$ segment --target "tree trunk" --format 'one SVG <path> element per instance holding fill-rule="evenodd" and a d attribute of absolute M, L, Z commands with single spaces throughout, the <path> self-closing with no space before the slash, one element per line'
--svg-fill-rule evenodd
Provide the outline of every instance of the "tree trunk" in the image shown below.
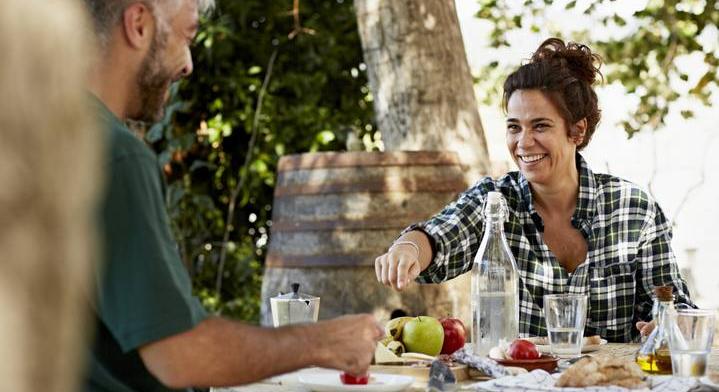
<path fill-rule="evenodd" d="M 488 152 L 474 94 L 473 83 L 466 56 L 453 0 L 354 0 L 359 28 L 377 122 L 387 150 L 455 150 L 468 168 L 470 181 L 489 173 L 490 166 Z"/>

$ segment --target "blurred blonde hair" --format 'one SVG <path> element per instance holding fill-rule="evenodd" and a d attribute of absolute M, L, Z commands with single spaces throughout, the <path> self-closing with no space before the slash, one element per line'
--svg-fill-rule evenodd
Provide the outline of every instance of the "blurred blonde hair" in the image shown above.
<path fill-rule="evenodd" d="M 0 52 L 3 56 L 0 66 L 0 376 L 3 390 L 22 391 L 72 391 L 80 389 L 80 378 L 84 365 L 88 327 L 94 236 L 95 202 L 99 187 L 99 171 L 101 164 L 101 134 L 89 109 L 85 80 L 91 56 L 87 36 L 89 29 L 79 2 L 72 0 L 1 0 L 0 6 Z"/>

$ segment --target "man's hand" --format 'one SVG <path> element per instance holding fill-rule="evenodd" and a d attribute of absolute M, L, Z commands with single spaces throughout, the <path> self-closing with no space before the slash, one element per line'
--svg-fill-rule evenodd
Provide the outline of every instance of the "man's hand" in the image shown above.
<path fill-rule="evenodd" d="M 345 316 L 312 325 L 312 332 L 316 347 L 309 347 L 310 350 L 315 349 L 321 350 L 319 366 L 341 370 L 353 375 L 357 375 L 366 373 L 372 360 L 377 343 L 384 335 L 384 330 L 371 314 Z"/>
<path fill-rule="evenodd" d="M 346 371 L 351 374 L 362 374 L 368 370 L 377 342 L 384 336 L 384 331 L 371 314 L 345 316 L 331 320 L 273 328 L 263 328 L 220 318 L 209 318 L 188 331 L 153 342 L 139 348 L 140 355 L 147 369 L 164 384 L 174 389 L 179 389 L 191 387 L 228 386 L 250 383 L 275 375 L 289 372 L 309 366 L 318 366 Z"/>
<path fill-rule="evenodd" d="M 648 336 L 653 331 L 656 326 L 656 322 L 653 320 L 649 322 L 640 321 L 636 323 L 636 327 L 640 332 L 641 336 Z"/>

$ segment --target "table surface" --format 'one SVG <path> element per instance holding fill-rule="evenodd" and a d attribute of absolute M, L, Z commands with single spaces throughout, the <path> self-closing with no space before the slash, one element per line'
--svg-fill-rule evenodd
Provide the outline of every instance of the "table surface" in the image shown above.
<path fill-rule="evenodd" d="M 214 388 L 211 392 L 277 392 L 304 391 L 306 390 L 296 383 L 285 381 L 293 378 L 292 373 L 284 377 L 275 378 L 252 384 L 239 387 L 223 388 Z M 602 346 L 599 350 L 588 354 L 596 356 L 609 356 L 633 360 L 639 347 L 639 344 L 628 344 L 610 343 Z M 708 373 L 719 373 L 719 347 L 714 347 L 710 356 L 708 367 Z M 405 391 L 425 391 L 426 383 L 417 382 Z M 461 385 L 469 385 L 478 381 L 468 380 L 459 384 Z M 279 379 L 286 382 L 279 384 Z"/>

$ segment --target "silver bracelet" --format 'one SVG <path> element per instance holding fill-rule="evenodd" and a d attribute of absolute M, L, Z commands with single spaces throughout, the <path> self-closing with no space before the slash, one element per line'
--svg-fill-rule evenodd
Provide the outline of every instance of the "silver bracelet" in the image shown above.
<path fill-rule="evenodd" d="M 420 253 L 418 245 L 413 242 L 409 241 L 397 241 L 399 242 L 395 242 L 389 247 L 388 252 L 392 251 L 392 250 L 395 246 L 402 245 L 409 245 L 414 248 L 417 254 L 417 258 L 419 259 L 419 258 Z"/>

